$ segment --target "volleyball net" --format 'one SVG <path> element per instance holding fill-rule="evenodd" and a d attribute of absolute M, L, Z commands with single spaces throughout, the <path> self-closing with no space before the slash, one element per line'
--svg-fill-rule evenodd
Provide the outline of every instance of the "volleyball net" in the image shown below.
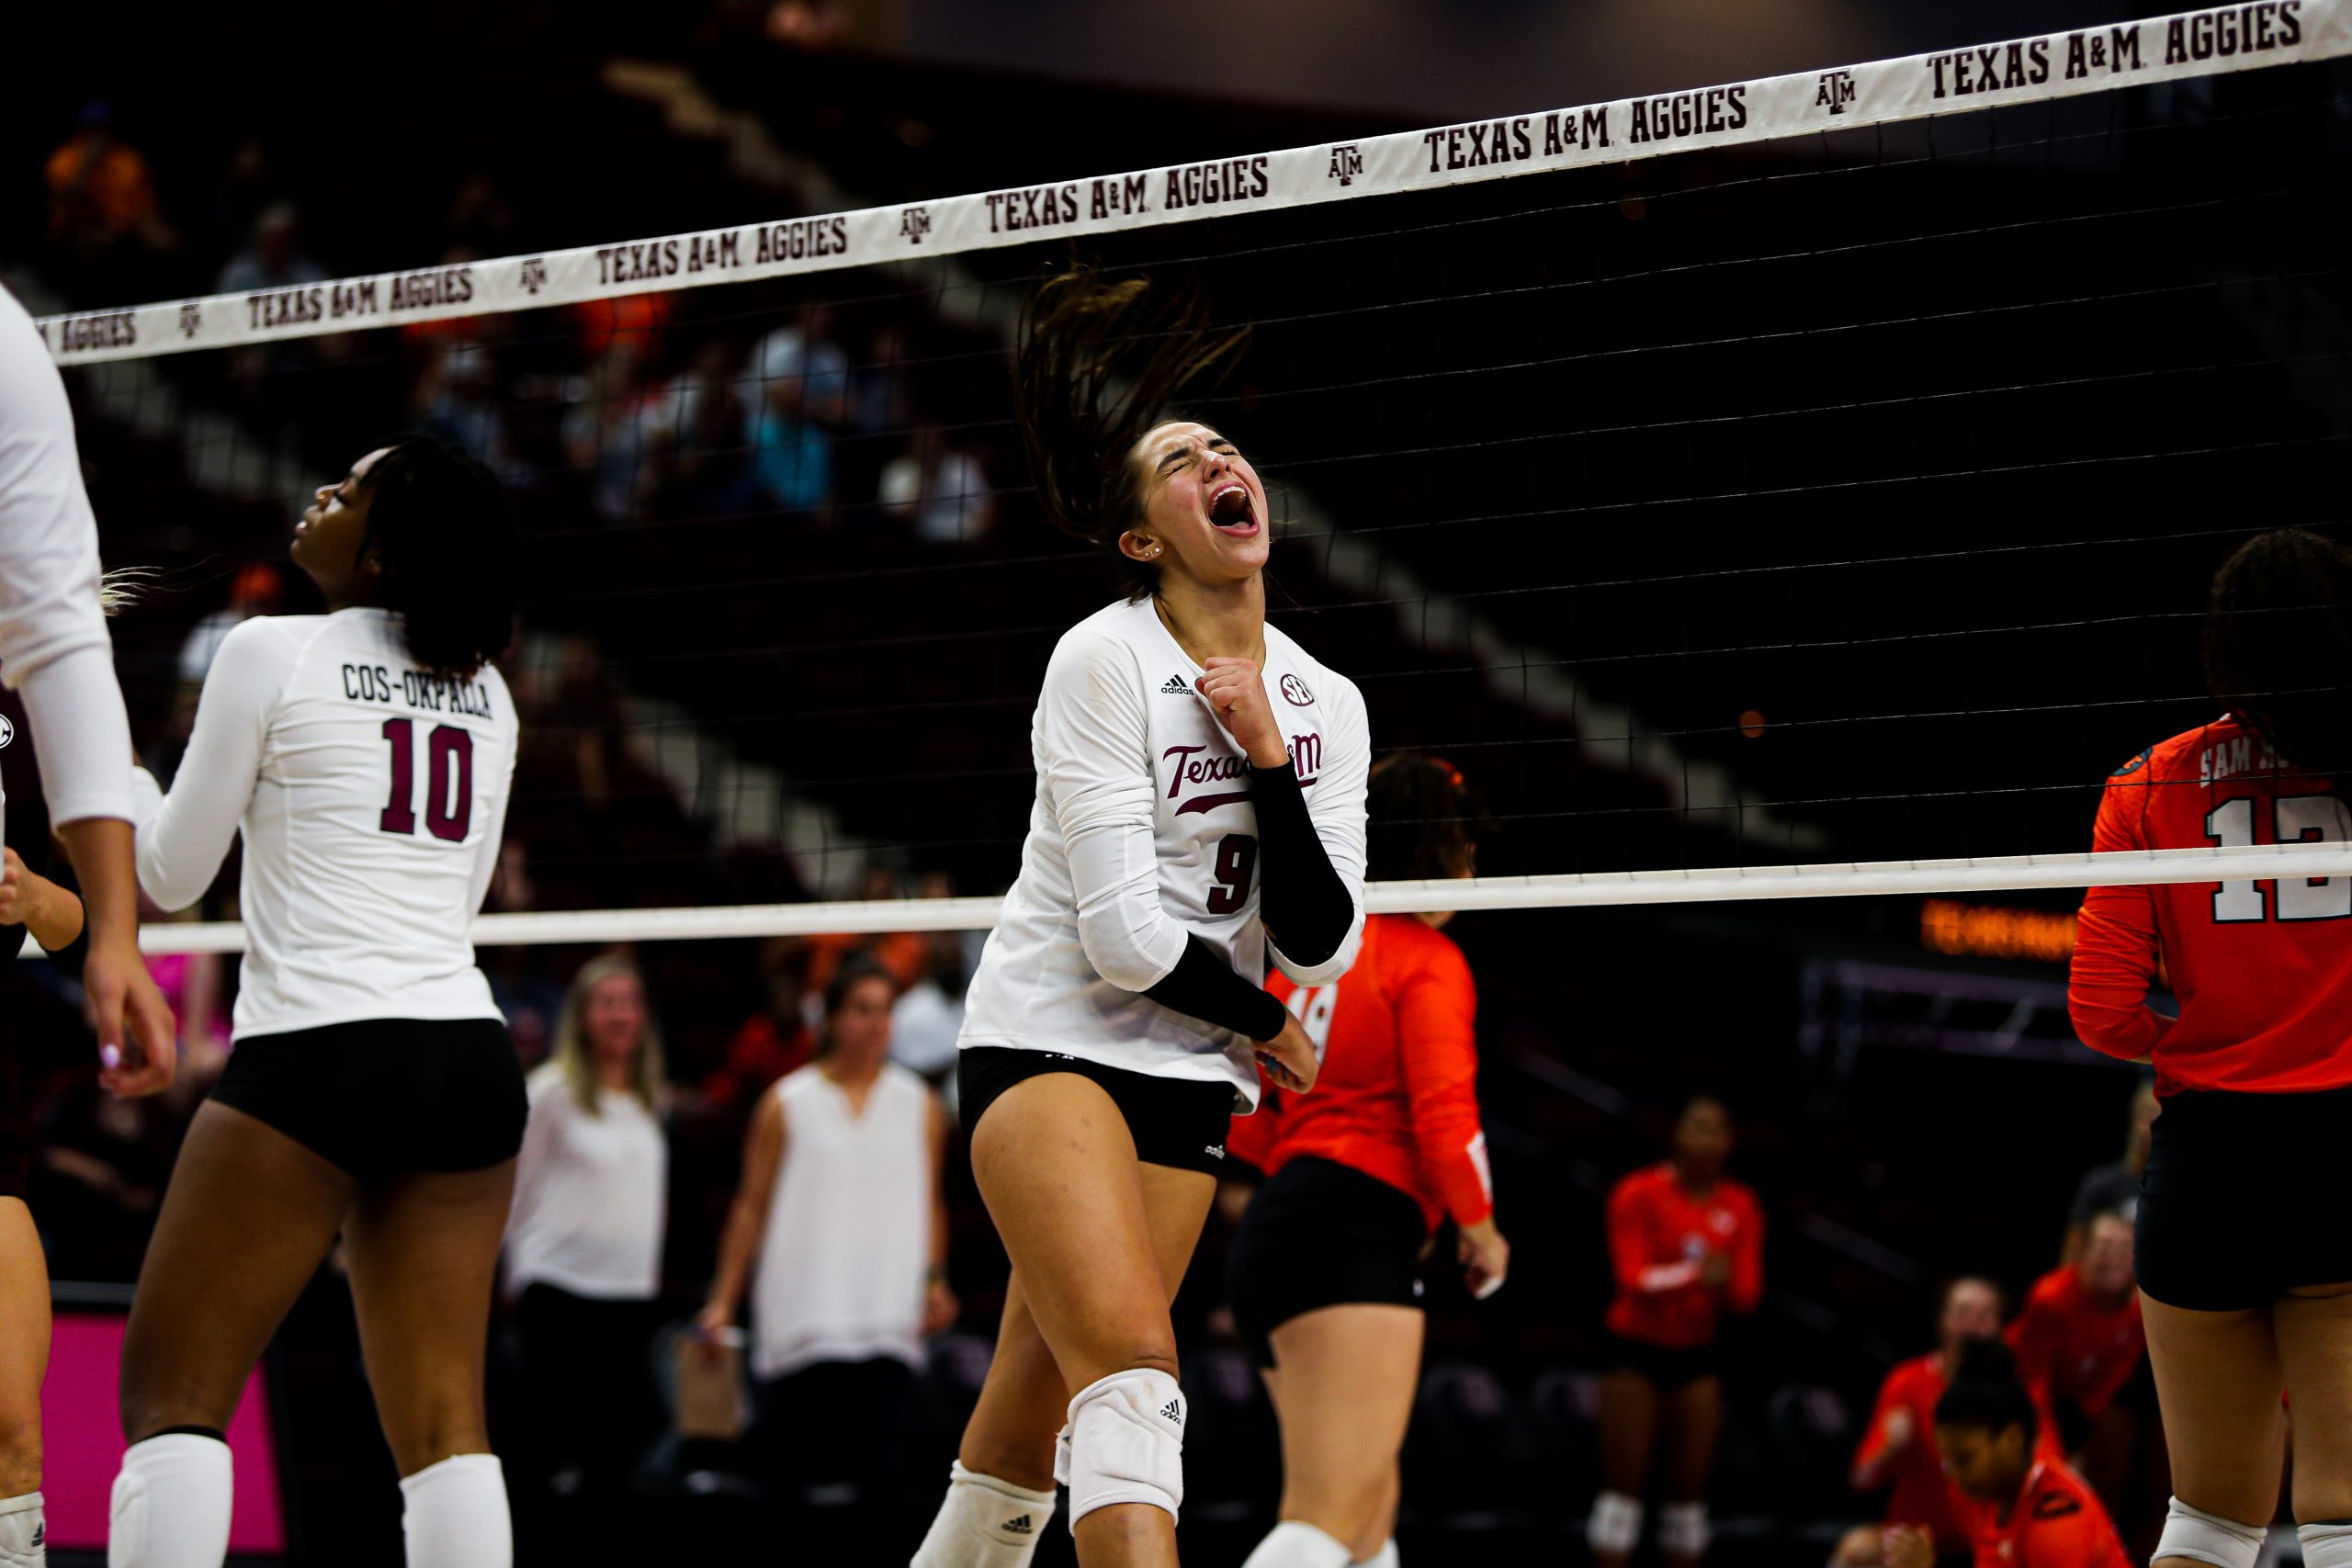
<path fill-rule="evenodd" d="M 2198 659 L 2206 585 L 2221 558 L 2260 528 L 2343 521 L 2352 341 L 2337 222 L 2352 174 L 2345 91 L 2352 0 L 2261 3 L 1487 121 L 1129 172 L 517 256 L 447 255 L 404 270 L 42 319 L 84 422 L 108 564 L 160 569 L 167 587 L 117 631 L 147 753 L 167 772 L 210 643 L 235 614 L 306 603 L 266 573 L 310 491 L 394 431 L 425 428 L 491 463 L 515 496 L 528 546 L 521 639 L 505 665 L 525 722 L 505 877 L 477 939 L 527 943 L 982 929 L 1015 870 L 1034 791 L 1026 723 L 1054 638 L 1114 594 L 1106 567 L 1043 524 L 1010 425 L 1007 345 L 1026 290 L 1069 259 L 1200 288 L 1218 323 L 1250 330 L 1235 374 L 1185 406 L 1249 452 L 1275 494 L 1272 619 L 1364 691 L 1376 751 L 1433 751 L 1460 767 L 1481 798 L 1479 878 L 1373 889 L 1375 910 L 1624 904 L 2352 875 L 2341 842 L 2238 843 L 2096 860 L 2086 852 L 2102 779 L 2146 745 L 2212 716 Z M 232 951 L 233 922 L 153 928 L 157 950 Z"/>

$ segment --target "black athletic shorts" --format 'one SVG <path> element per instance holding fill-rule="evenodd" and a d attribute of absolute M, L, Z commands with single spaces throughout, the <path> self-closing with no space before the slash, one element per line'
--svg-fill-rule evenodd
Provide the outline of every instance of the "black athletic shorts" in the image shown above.
<path fill-rule="evenodd" d="M 2340 1182 L 2343 1150 L 2352 1146 L 2352 1087 L 2309 1093 L 2265 1094 L 2187 1090 L 2165 1096 L 2154 1128 L 2151 1156 L 2135 1219 L 2135 1267 L 2141 1289 L 2160 1303 L 2188 1310 L 2226 1311 L 2263 1306 L 2291 1288 L 2352 1282 L 2352 1229 L 2328 1222 L 2324 1198 Z"/>
<path fill-rule="evenodd" d="M 1419 1307 L 1422 1292 L 1418 1263 L 1428 1237 L 1420 1207 L 1411 1196 L 1349 1166 L 1316 1156 L 1299 1156 L 1284 1165 L 1251 1199 L 1229 1250 L 1227 1268 L 1227 1297 L 1242 1343 L 1256 1366 L 1274 1366 L 1271 1332 L 1307 1312 L 1332 1305 L 1363 1303 Z"/>
<path fill-rule="evenodd" d="M 517 1155 L 528 1113 L 522 1067 L 503 1021 L 495 1018 L 452 1021 L 371 1020 L 238 1040 L 211 1098 L 269 1124 L 351 1175 L 364 1179 L 413 1171 L 458 1172 L 488 1168 Z"/>
<path fill-rule="evenodd" d="M 1702 1379 L 1719 1375 L 1721 1360 L 1715 1343 L 1688 1348 L 1668 1348 L 1611 1333 L 1608 1335 L 1610 1371 L 1636 1372 L 1654 1384 L 1663 1393 L 1670 1393 Z"/>
<path fill-rule="evenodd" d="M 1224 1168 L 1226 1140 L 1234 1107 L 1234 1089 L 1229 1083 L 1163 1077 L 1106 1066 L 1066 1055 L 1018 1048 L 974 1047 L 958 1052 L 959 1111 L 967 1133 L 977 1129 L 987 1110 L 1006 1091 L 1027 1078 L 1056 1073 L 1072 1073 L 1095 1082 L 1108 1093 L 1128 1126 L 1142 1163 L 1214 1173 Z"/>

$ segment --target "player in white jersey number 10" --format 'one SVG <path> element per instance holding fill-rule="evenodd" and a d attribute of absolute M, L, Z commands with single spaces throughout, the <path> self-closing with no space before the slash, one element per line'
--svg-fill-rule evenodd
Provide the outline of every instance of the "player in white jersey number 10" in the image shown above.
<path fill-rule="evenodd" d="M 510 641 L 516 585 L 514 529 L 498 482 L 481 464 L 428 440 L 410 439 L 364 456 L 304 512 L 289 553 L 324 595 L 325 615 L 254 617 L 229 633 L 208 672 L 187 749 L 168 796 L 143 772 L 133 776 L 141 887 L 164 908 L 186 908 L 209 888 L 237 833 L 244 837 L 240 904 L 247 933 L 229 1067 L 189 1126 L 141 1269 L 122 1355 L 121 1416 L 128 1450 L 114 1492 L 109 1568 L 218 1568 L 226 1551 L 232 1503 L 226 1430 L 252 1367 L 290 1304 L 341 1235 L 368 1376 L 403 1491 L 408 1562 L 445 1568 L 507 1568 L 513 1551 L 503 1479 L 486 1434 L 481 1376 L 492 1284 L 527 1108 L 520 1066 L 466 935 L 494 869 L 516 748 L 516 716 L 493 659 Z"/>

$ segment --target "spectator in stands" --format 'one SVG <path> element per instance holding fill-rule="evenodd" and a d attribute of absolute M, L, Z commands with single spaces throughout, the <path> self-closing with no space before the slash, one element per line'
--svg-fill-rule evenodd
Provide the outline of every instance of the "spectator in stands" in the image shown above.
<path fill-rule="evenodd" d="M 229 604 L 204 616 L 191 628 L 181 646 L 177 664 L 178 678 L 184 688 L 199 689 L 220 646 L 235 626 L 254 615 L 277 614 L 283 590 L 281 572 L 274 562 L 250 562 L 235 573 Z"/>
<path fill-rule="evenodd" d="M 2071 1206 L 2061 1261 L 2071 1264 L 2080 1258 L 2093 1220 L 2099 1214 L 2113 1212 L 2131 1221 L 2135 1218 L 2152 1145 L 2154 1127 L 2160 1107 L 2153 1077 L 2142 1078 L 2132 1100 L 2126 1145 L 2120 1159 L 2088 1170 L 2077 1189 Z"/>
<path fill-rule="evenodd" d="M 1763 1215 L 1752 1190 L 1721 1174 L 1733 1145 L 1732 1119 L 1722 1102 L 1703 1095 L 1688 1102 L 1677 1121 L 1669 1160 L 1626 1176 L 1613 1188 L 1607 1203 L 1608 1242 L 1616 1290 L 1606 1321 L 1618 1365 L 1601 1378 L 1600 1421 L 1602 1490 L 1594 1504 L 1588 1532 L 1597 1568 L 1625 1568 L 1640 1538 L 1644 1498 L 1656 1452 L 1664 1450 L 1666 1503 L 1659 1518 L 1658 1545 L 1668 1568 L 1690 1568 L 1703 1557 L 1709 1539 L 1705 1495 L 1721 1422 L 1722 1386 L 1716 1349 L 1723 1315 L 1752 1312 L 1761 1296 Z"/>
<path fill-rule="evenodd" d="M 281 201 L 266 208 L 257 217 L 247 243 L 225 263 L 216 282 L 216 292 L 232 293 L 297 288 L 325 280 L 327 272 L 300 248 L 299 215 L 292 204 Z"/>
<path fill-rule="evenodd" d="M 752 1369 L 772 1492 L 797 1519 L 791 1540 L 809 1545 L 810 1507 L 823 1496 L 846 1497 L 850 1524 L 824 1562 L 902 1565 L 908 1557 L 900 1500 L 905 1449 L 913 1426 L 922 1337 L 953 1324 L 958 1307 L 944 1276 L 948 1236 L 942 1172 L 948 1121 L 922 1080 L 888 1061 L 894 981 L 877 964 L 854 956 L 832 976 L 819 1056 L 763 1096 L 747 1142 L 742 1178 L 722 1241 L 717 1276 L 696 1326 L 713 1338 L 732 1325 L 748 1289 L 754 1311 Z"/>
<path fill-rule="evenodd" d="M 685 367 L 663 388 L 653 402 L 660 416 L 667 458 L 663 479 L 671 493 L 668 510 L 673 514 L 697 515 L 741 511 L 752 505 L 753 476 L 747 456 L 744 432 L 749 412 L 730 372 L 730 348 L 725 339 L 713 336 L 697 346 Z"/>
<path fill-rule="evenodd" d="M 74 130 L 51 155 L 44 168 L 49 197 L 49 240 L 60 251 L 61 273 L 81 284 L 81 298 L 96 298 L 144 278 L 143 256 L 174 249 L 178 239 L 164 219 L 144 154 L 118 136 L 111 105 L 94 99 L 81 109 Z"/>
<path fill-rule="evenodd" d="M 850 412 L 851 376 L 847 355 L 834 339 L 832 310 L 822 304 L 810 307 L 798 321 L 774 328 L 753 347 L 750 372 L 759 382 L 759 393 L 770 405 L 795 418 L 804 418 L 835 432 L 847 426 Z"/>
<path fill-rule="evenodd" d="M 2087 1484 L 2041 1440 L 2041 1415 L 2007 1349 L 1996 1340 L 1974 1340 L 1962 1348 L 1952 1381 L 1935 1406 L 1935 1439 L 1961 1503 L 1960 1513 L 1976 1563 L 1995 1568 L 2127 1568 L 2131 1562 L 2099 1500 Z M 1927 1530 L 1897 1526 L 1887 1530 L 1887 1568 L 1932 1568 L 1937 1550 Z"/>
<path fill-rule="evenodd" d="M 919 934 L 906 932 L 824 933 L 809 939 L 808 985 L 820 992 L 828 987 L 837 965 L 853 953 L 866 954 L 883 966 L 901 988 L 914 985 L 927 964 L 926 943 Z M 903 896 L 897 873 L 885 864 L 870 863 L 864 873 L 859 897 L 863 902 L 894 900 Z"/>
<path fill-rule="evenodd" d="M 2143 1363 L 2146 1340 L 2133 1271 L 2133 1224 L 2124 1215 L 2109 1212 L 2092 1219 L 2079 1260 L 2052 1270 L 2035 1282 L 2018 1316 L 2006 1332 L 2021 1376 L 2053 1420 L 2064 1452 L 2075 1456 L 2111 1509 L 2130 1517 L 2124 1506 L 2142 1427 L 2155 1423 L 2152 1383 L 2134 1378 Z"/>
<path fill-rule="evenodd" d="M 597 514 L 608 523 L 620 524 L 637 516 L 652 476 L 647 462 L 651 434 L 644 416 L 649 401 L 642 373 L 645 337 L 641 333 L 616 329 L 608 333 L 606 345 L 584 375 L 574 378 L 565 391 L 567 406 L 561 434 L 568 459 L 574 469 L 590 476 L 590 502 Z"/>
<path fill-rule="evenodd" d="M 505 1294 L 513 1303 L 523 1379 L 515 1488 L 526 1535 L 533 1511 L 554 1495 L 586 1500 L 585 1517 L 609 1526 L 612 1501 L 628 1488 L 634 1459 L 659 1429 L 659 1408 L 647 1371 L 647 1347 L 654 1328 L 666 1214 L 667 1145 L 662 1123 L 666 1086 L 662 1039 L 641 974 L 628 959 L 609 953 L 582 965 L 567 994 L 552 1058 L 528 1079 L 529 1118 L 516 1168 L 514 1204 L 505 1240 Z"/>
<path fill-rule="evenodd" d="M 1878 1568 L 1886 1562 L 1884 1531 L 1900 1527 L 1926 1532 L 1938 1556 L 1966 1554 L 1968 1544 L 1933 1436 L 1934 1412 L 1968 1342 L 1998 1337 L 2004 1306 L 2002 1290 L 1990 1280 L 1970 1275 L 1951 1280 L 1943 1293 L 1938 1318 L 1938 1348 L 1893 1367 L 1883 1383 L 1851 1469 L 1854 1491 L 1868 1494 L 1891 1486 L 1882 1526 L 1866 1526 L 1849 1533 L 1833 1556 L 1834 1568 Z"/>
<path fill-rule="evenodd" d="M 462 331 L 422 331 L 413 337 L 425 349 L 412 398 L 419 423 L 425 431 L 489 466 L 503 478 L 518 483 L 535 478 L 533 468 L 515 455 L 506 411 L 508 400 L 497 382 L 495 349 L 482 337 L 497 331 L 503 318 L 490 318 L 481 326 Z"/>
<path fill-rule="evenodd" d="M 848 423 L 860 434 L 874 435 L 903 430 L 910 415 L 905 368 L 912 357 L 911 340 L 904 328 L 895 323 L 885 323 L 874 331 L 863 359 L 851 369 Z"/>
<path fill-rule="evenodd" d="M 795 936 L 768 937 L 760 946 L 759 964 L 768 1005 L 737 1028 L 723 1066 L 701 1085 L 705 1100 L 715 1106 L 750 1106 L 775 1082 L 807 1064 L 814 1053 L 815 1040 L 807 1009 L 809 940 Z"/>
<path fill-rule="evenodd" d="M 237 138 L 214 196 L 212 221 L 214 254 L 227 254 L 247 243 L 264 211 L 286 199 L 286 191 L 277 173 L 266 140 L 257 132 L 248 131 Z"/>
<path fill-rule="evenodd" d="M 884 468 L 876 498 L 887 513 L 911 520 L 916 537 L 926 544 L 968 544 L 984 537 L 994 523 L 996 502 L 978 457 L 951 443 L 940 426 L 927 423 L 917 429 L 906 451 Z"/>

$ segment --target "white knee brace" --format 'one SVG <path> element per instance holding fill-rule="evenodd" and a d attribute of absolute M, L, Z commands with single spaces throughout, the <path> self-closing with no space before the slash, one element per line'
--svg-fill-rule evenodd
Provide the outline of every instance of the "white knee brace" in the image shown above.
<path fill-rule="evenodd" d="M 965 1467 L 959 1461 L 951 1465 L 951 1483 L 925 1538 L 909 1568 L 1026 1568 L 1038 1540 L 1056 1510 L 1057 1497 L 1051 1490 L 1036 1492 Z"/>
<path fill-rule="evenodd" d="M 2177 1557 L 2212 1564 L 2219 1568 L 2252 1568 L 2261 1552 L 2267 1529 L 2250 1526 L 2192 1507 L 2174 1496 L 2154 1558 Z"/>
<path fill-rule="evenodd" d="M 1702 1500 L 1668 1503 L 1660 1510 L 1658 1542 L 1662 1553 L 1670 1557 L 1699 1558 L 1704 1555 L 1711 1540 L 1711 1533 L 1707 1506 Z"/>
<path fill-rule="evenodd" d="M 2298 1531 L 2305 1568 L 2352 1568 L 2352 1521 L 2329 1521 L 2301 1525 Z"/>
<path fill-rule="evenodd" d="M 1643 1505 L 1634 1497 L 1612 1492 L 1603 1492 L 1595 1498 L 1588 1527 L 1588 1542 L 1591 1551 L 1616 1554 L 1630 1554 L 1639 1543 L 1644 1514 Z"/>
<path fill-rule="evenodd" d="M 1147 1504 L 1177 1517 L 1183 1494 L 1182 1450 L 1187 1406 L 1176 1378 L 1153 1369 L 1135 1369 L 1107 1376 L 1080 1391 L 1069 1404 L 1069 1457 L 1068 1464 L 1071 1526 L 1097 1508 L 1122 1504 Z"/>
<path fill-rule="evenodd" d="M 35 1492 L 0 1499 L 0 1568 L 43 1568 L 47 1561 L 44 1549 L 45 1521 L 42 1493 Z"/>
<path fill-rule="evenodd" d="M 1054 1478 L 1057 1485 L 1066 1487 L 1069 1484 L 1071 1428 L 1067 1421 L 1057 1436 L 1053 1471 Z"/>

